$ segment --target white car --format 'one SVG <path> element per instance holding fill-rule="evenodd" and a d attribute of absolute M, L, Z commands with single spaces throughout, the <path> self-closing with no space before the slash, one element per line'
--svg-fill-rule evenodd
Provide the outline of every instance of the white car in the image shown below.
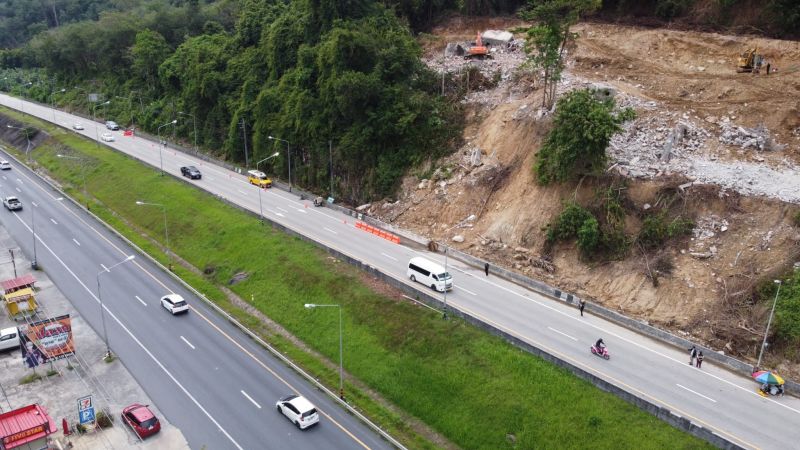
<path fill-rule="evenodd" d="M 277 410 L 287 417 L 293 423 L 300 429 L 305 429 L 319 422 L 319 416 L 316 409 L 313 404 L 303 397 L 298 395 L 292 395 L 283 398 L 276 403 Z"/>
<path fill-rule="evenodd" d="M 7 160 L 0 160 L 0 170 L 9 170 L 11 169 L 11 165 L 10 164 Z"/>
<path fill-rule="evenodd" d="M 18 349 L 20 346 L 20 341 L 18 329 L 15 327 L 0 330 L 0 350 Z"/>
<path fill-rule="evenodd" d="M 111 142 L 115 141 L 115 140 L 114 136 L 110 133 L 103 133 L 101 136 L 102 141 Z"/>
<path fill-rule="evenodd" d="M 6 197 L 2 200 L 4 207 L 10 211 L 22 210 L 22 204 L 17 197 L 10 196 Z"/>
<path fill-rule="evenodd" d="M 80 123 L 74 123 L 72 126 L 73 129 L 76 130 L 84 130 L 84 126 Z"/>
<path fill-rule="evenodd" d="M 189 306 L 187 302 L 183 298 L 183 297 L 177 294 L 169 294 L 161 298 L 161 305 L 168 311 L 174 315 L 183 312 L 189 312 Z"/>

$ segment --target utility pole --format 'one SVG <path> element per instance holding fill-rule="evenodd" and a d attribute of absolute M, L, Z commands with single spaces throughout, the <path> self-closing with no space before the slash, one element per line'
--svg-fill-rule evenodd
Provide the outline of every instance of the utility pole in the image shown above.
<path fill-rule="evenodd" d="M 245 156 L 245 167 L 248 169 L 249 165 L 248 151 L 247 144 L 246 123 L 243 117 L 240 124 L 243 131 L 244 148 Z"/>
<path fill-rule="evenodd" d="M 16 269 L 15 260 L 13 249 L 9 249 L 10 254 L 11 256 L 11 260 L 14 271 L 14 275 L 16 279 L 17 275 L 18 277 Z"/>
<path fill-rule="evenodd" d="M 330 197 L 333 197 L 333 174 L 332 153 L 332 142 L 333 141 L 329 140 L 329 154 L 330 176 Z"/>

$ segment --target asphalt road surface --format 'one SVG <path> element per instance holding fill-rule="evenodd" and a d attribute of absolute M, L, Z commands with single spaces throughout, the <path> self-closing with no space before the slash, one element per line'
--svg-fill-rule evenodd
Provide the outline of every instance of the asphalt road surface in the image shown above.
<path fill-rule="evenodd" d="M 36 234 L 36 260 L 96 331 L 102 336 L 104 322 L 111 348 L 167 418 L 183 432 L 192 448 L 225 449 L 322 449 L 393 448 L 390 444 L 339 406 L 335 402 L 246 336 L 202 301 L 147 259 L 140 256 L 111 268 L 136 252 L 81 210 L 62 198 L 24 167 L 12 163 L 13 169 L 0 172 L 0 196 L 15 195 L 23 202 L 23 209 L 13 213 L 0 208 L 0 220 L 28 255 L 33 255 L 33 226 Z M 305 396 L 321 411 L 320 425 L 301 432 L 276 410 L 275 403 L 279 398 L 297 392 Z M 179 293 L 191 304 L 191 312 L 174 317 L 159 304 L 160 297 L 168 293 Z M 100 297 L 106 312 L 101 318 Z M 99 273 L 101 296 L 97 295 Z"/>
<path fill-rule="evenodd" d="M 447 268 L 454 276 L 454 290 L 447 295 L 448 307 L 460 309 L 594 374 L 634 394 L 660 405 L 744 447 L 771 449 L 794 448 L 800 440 L 800 400 L 794 397 L 764 398 L 757 393 L 758 384 L 747 378 L 715 366 L 707 359 L 701 370 L 688 365 L 688 352 L 661 343 L 605 320 L 589 315 L 580 318 L 577 310 L 494 276 L 486 276 L 482 271 L 450 259 Z M 445 265 L 441 255 L 417 251 L 388 241 L 355 228 L 352 218 L 326 208 L 316 208 L 292 194 L 276 189 L 262 190 L 248 184 L 245 177 L 174 150 L 160 151 L 157 143 L 138 138 L 123 137 L 121 132 L 112 132 L 117 139 L 110 146 L 157 168 L 163 163 L 164 171 L 180 176 L 179 166 L 193 164 L 202 170 L 203 179 L 187 182 L 224 198 L 373 266 L 408 283 L 406 268 L 410 257 L 421 255 Z M 0 94 L 0 104 L 25 112 L 52 122 L 54 117 L 53 109 Z M 56 110 L 55 122 L 68 128 L 75 122 L 83 123 L 87 129 L 79 133 L 95 139 L 94 123 Z M 613 356 L 607 361 L 592 355 L 588 349 L 599 337 L 603 338 Z M 100 134 L 106 129 L 99 123 Z"/>

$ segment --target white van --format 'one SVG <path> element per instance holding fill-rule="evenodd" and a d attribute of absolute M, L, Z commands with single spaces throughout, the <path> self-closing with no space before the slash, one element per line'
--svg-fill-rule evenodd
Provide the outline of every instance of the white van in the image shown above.
<path fill-rule="evenodd" d="M 20 340 L 18 331 L 19 330 L 15 327 L 0 330 L 0 351 L 3 351 L 11 349 L 16 349 L 20 347 Z"/>
<path fill-rule="evenodd" d="M 412 281 L 419 282 L 440 292 L 447 290 L 452 290 L 453 285 L 452 276 L 446 272 L 444 268 L 437 264 L 421 257 L 414 257 L 409 261 L 407 275 Z"/>

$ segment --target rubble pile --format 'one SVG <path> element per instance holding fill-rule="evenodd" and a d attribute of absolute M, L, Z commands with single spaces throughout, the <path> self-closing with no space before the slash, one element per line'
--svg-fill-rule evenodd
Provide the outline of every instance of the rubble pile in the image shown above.
<path fill-rule="evenodd" d="M 691 244 L 688 251 L 691 256 L 698 259 L 707 259 L 716 256 L 718 252 L 718 236 L 728 230 L 729 224 L 727 220 L 716 215 L 712 214 L 698 219 L 692 232 Z"/>
<path fill-rule="evenodd" d="M 769 150 L 781 150 L 783 146 L 777 146 L 773 141 L 768 130 L 763 125 L 755 128 L 746 128 L 733 124 L 728 117 L 723 117 L 720 124 L 721 128 L 721 133 L 719 137 L 719 141 L 724 144 L 731 145 L 744 149 L 753 148 L 760 151 Z"/>
<path fill-rule="evenodd" d="M 660 175 L 667 171 L 686 171 L 690 165 L 687 158 L 702 149 L 705 141 L 711 135 L 708 131 L 686 120 L 686 116 L 679 118 L 677 113 L 664 113 L 647 115 L 623 125 L 623 131 L 612 137 L 608 150 L 609 157 L 617 166 L 621 174 L 635 178 L 652 177 Z"/>

